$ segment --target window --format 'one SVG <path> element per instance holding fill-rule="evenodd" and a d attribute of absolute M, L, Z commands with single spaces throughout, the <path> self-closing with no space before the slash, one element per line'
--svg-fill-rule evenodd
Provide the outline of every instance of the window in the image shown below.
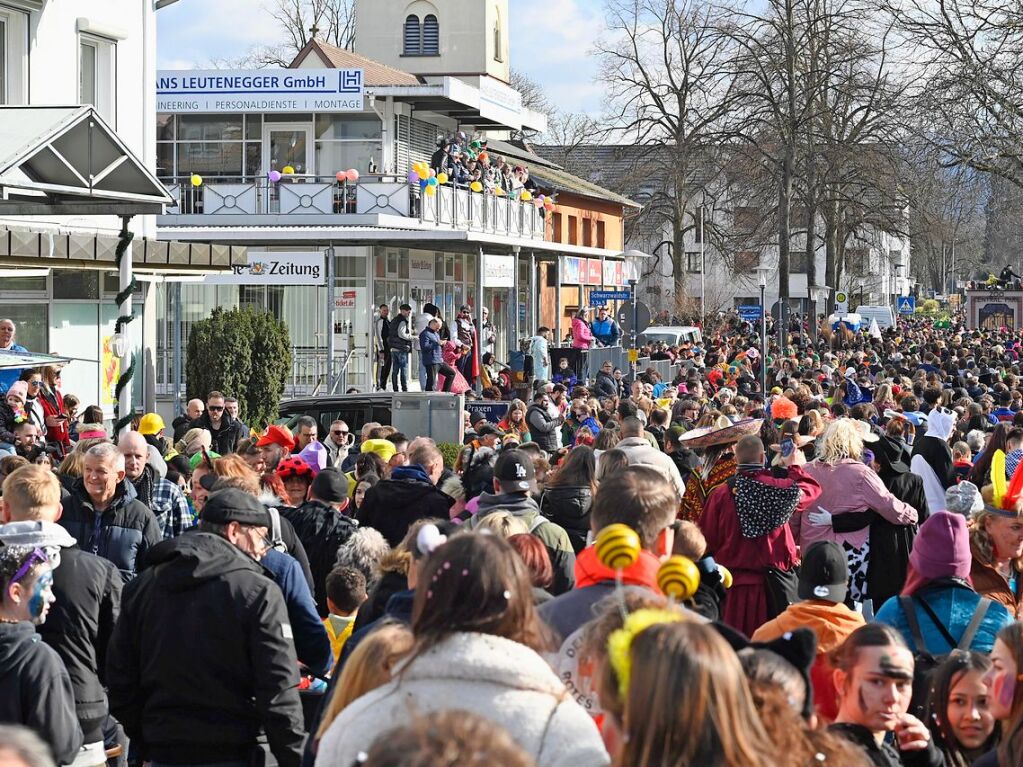
<path fill-rule="evenodd" d="M 588 247 L 592 247 L 592 222 L 584 218 L 583 223 L 582 237 L 584 246 Z"/>
<path fill-rule="evenodd" d="M 850 274 L 861 276 L 867 274 L 867 268 L 869 264 L 868 250 L 864 248 L 847 248 L 845 252 L 847 269 Z"/>
<path fill-rule="evenodd" d="M 704 217 L 705 213 L 703 207 L 699 207 L 693 212 L 694 222 L 694 243 L 703 243 L 704 232 L 704 223 L 705 225 Z"/>
<path fill-rule="evenodd" d="M 421 20 L 416 14 L 410 14 L 405 21 L 403 33 L 403 56 L 427 56 L 439 54 L 439 23 L 435 14 L 428 14 Z"/>
<path fill-rule="evenodd" d="M 756 251 L 746 250 L 748 251 L 740 251 L 736 253 L 734 270 L 737 273 L 753 271 L 759 264 L 760 260 L 759 255 Z"/>
<path fill-rule="evenodd" d="M 404 36 L 403 55 L 409 56 L 422 55 L 422 41 L 420 21 L 418 16 L 414 15 L 409 15 L 406 19 L 404 27 Z"/>
<path fill-rule="evenodd" d="M 605 248 L 606 236 L 605 222 L 602 220 L 597 220 L 597 242 L 596 244 L 598 248 Z"/>
<path fill-rule="evenodd" d="M 569 215 L 568 218 L 568 243 L 574 245 L 578 244 L 578 217 Z"/>
<path fill-rule="evenodd" d="M 79 50 L 79 103 L 93 105 L 101 116 L 115 126 L 116 46 L 112 41 L 89 35 L 81 35 Z"/>
<path fill-rule="evenodd" d="M 0 105 L 13 105 L 27 103 L 28 41 L 28 14 L 17 10 L 0 5 Z"/>
<path fill-rule="evenodd" d="M 697 251 L 693 251 L 691 252 L 686 252 L 686 257 L 687 271 L 691 273 L 700 273 L 702 264 L 701 252 Z"/>
<path fill-rule="evenodd" d="M 493 31 L 494 59 L 497 62 L 503 62 L 502 40 L 501 23 L 499 11 L 495 11 L 495 22 Z"/>
<path fill-rule="evenodd" d="M 762 219 L 761 213 L 757 209 L 750 207 L 737 207 L 733 214 L 734 228 L 739 232 L 750 234 L 754 233 L 760 226 Z"/>

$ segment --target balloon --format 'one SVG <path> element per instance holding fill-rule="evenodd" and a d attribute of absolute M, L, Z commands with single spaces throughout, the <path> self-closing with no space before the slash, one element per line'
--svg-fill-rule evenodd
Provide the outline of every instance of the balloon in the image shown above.
<path fill-rule="evenodd" d="M 295 173 L 295 169 L 292 166 L 288 165 L 281 170 L 284 175 L 291 175 Z"/>
<path fill-rule="evenodd" d="M 700 572 L 690 558 L 676 555 L 670 557 L 662 563 L 657 573 L 657 585 L 665 595 L 680 601 L 691 598 L 697 591 L 700 581 Z"/>
<path fill-rule="evenodd" d="M 443 185 L 447 183 L 449 179 L 448 174 L 444 172 L 440 172 L 436 177 L 439 183 L 439 184 Z"/>
<path fill-rule="evenodd" d="M 347 181 L 347 173 L 344 171 L 338 171 L 335 176 L 336 180 L 342 183 Z"/>
<path fill-rule="evenodd" d="M 437 178 L 435 177 L 431 177 L 428 181 L 428 185 L 432 188 L 438 186 L 439 183 Z"/>
<path fill-rule="evenodd" d="M 192 186 L 197 188 L 203 185 L 203 181 L 202 177 L 198 174 L 192 174 L 190 180 Z"/>
<path fill-rule="evenodd" d="M 500 187 L 496 187 L 494 191 L 496 196 L 503 196 L 506 194 L 504 190 Z"/>
<path fill-rule="evenodd" d="M 611 569 L 616 570 L 628 568 L 638 560 L 641 549 L 641 543 L 638 535 L 633 529 L 622 523 L 615 523 L 604 528 L 598 533 L 595 543 L 595 552 L 600 562 L 605 566 Z"/>
<path fill-rule="evenodd" d="M 348 170 L 346 175 L 348 180 L 352 182 L 356 182 L 360 179 L 360 174 L 358 170 L 353 168 Z"/>
<path fill-rule="evenodd" d="M 536 198 L 539 202 L 543 203 L 546 199 L 545 195 L 541 194 L 536 197 Z"/>
<path fill-rule="evenodd" d="M 415 183 L 419 181 L 418 173 L 414 170 L 410 170 L 408 174 L 408 179 L 409 183 Z"/>
<path fill-rule="evenodd" d="M 730 571 L 723 565 L 718 564 L 718 569 L 722 579 L 722 584 L 725 589 L 730 589 L 733 582 L 733 577 Z"/>
<path fill-rule="evenodd" d="M 268 173 L 268 179 L 273 183 L 277 183 L 281 181 L 282 175 L 278 170 L 273 170 Z"/>
<path fill-rule="evenodd" d="M 532 200 L 532 195 L 529 191 L 524 189 L 521 193 L 520 199 L 527 202 Z"/>
<path fill-rule="evenodd" d="M 553 210 L 554 206 L 553 202 L 548 198 L 549 199 L 545 200 L 544 205 L 545 209 L 549 212 Z"/>
<path fill-rule="evenodd" d="M 489 159 L 489 154 L 486 152 L 481 152 L 478 157 L 478 159 L 482 162 L 487 162 Z"/>
<path fill-rule="evenodd" d="M 436 172 L 433 168 L 429 168 L 428 170 L 428 174 L 430 178 L 434 178 L 436 176 Z"/>
<path fill-rule="evenodd" d="M 428 172 L 423 172 L 421 169 L 418 173 L 418 177 L 421 181 L 425 181 L 429 179 L 429 175 Z"/>
<path fill-rule="evenodd" d="M 424 191 L 427 196 L 431 197 L 435 195 L 436 190 L 435 186 L 427 185 Z"/>
<path fill-rule="evenodd" d="M 470 189 L 474 192 L 483 192 L 483 185 L 478 181 L 473 181 L 470 185 Z"/>
<path fill-rule="evenodd" d="M 420 179 L 419 182 L 420 187 L 423 191 L 429 187 L 428 180 L 424 179 Z"/>

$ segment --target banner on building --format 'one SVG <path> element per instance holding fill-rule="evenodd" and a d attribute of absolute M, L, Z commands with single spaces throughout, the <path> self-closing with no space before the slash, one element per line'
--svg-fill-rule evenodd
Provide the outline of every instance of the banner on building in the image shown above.
<path fill-rule="evenodd" d="M 411 283 L 415 284 L 420 282 L 433 283 L 435 278 L 435 262 L 433 254 L 423 255 L 412 255 L 410 252 L 409 259 L 409 278 Z"/>
<path fill-rule="evenodd" d="M 252 285 L 271 286 L 300 285 L 317 286 L 326 284 L 325 256 L 322 251 L 312 252 L 256 252 L 248 251 L 248 260 L 245 265 L 232 265 L 233 273 L 207 275 L 204 279 L 204 284 L 223 285 Z"/>
<path fill-rule="evenodd" d="M 516 261 L 515 256 L 484 254 L 483 259 L 484 272 L 483 277 L 483 286 L 490 288 L 513 288 L 515 284 L 515 267 Z"/>
<path fill-rule="evenodd" d="M 180 113 L 224 113 L 247 112 L 269 113 L 314 112 L 361 112 L 363 108 L 364 84 L 363 69 L 332 69 L 314 70 L 292 69 L 261 69 L 257 70 L 158 70 L 157 75 L 157 111 Z"/>

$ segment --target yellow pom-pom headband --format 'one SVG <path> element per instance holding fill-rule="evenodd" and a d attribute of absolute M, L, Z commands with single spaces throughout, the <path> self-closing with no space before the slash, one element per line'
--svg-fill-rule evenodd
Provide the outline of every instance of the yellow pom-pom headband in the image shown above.
<path fill-rule="evenodd" d="M 1007 483 L 1006 472 L 1006 454 L 1000 449 L 995 451 L 992 457 L 990 472 L 990 477 L 992 488 L 992 504 L 986 509 L 998 515 L 1014 517 L 1018 516 L 1016 512 L 1018 502 L 1023 492 L 1023 460 L 1018 464 L 1013 474 L 1011 481 Z"/>
<path fill-rule="evenodd" d="M 608 658 L 618 679 L 620 695 L 624 698 L 627 694 L 631 675 L 631 648 L 634 638 L 641 632 L 654 625 L 683 621 L 686 617 L 678 612 L 658 609 L 640 609 L 627 617 L 622 628 L 612 632 L 608 640 Z"/>

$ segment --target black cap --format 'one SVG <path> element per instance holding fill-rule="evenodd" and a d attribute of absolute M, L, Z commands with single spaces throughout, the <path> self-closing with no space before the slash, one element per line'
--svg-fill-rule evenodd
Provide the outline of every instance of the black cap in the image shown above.
<path fill-rule="evenodd" d="M 340 503 L 348 499 L 348 481 L 342 473 L 333 468 L 325 468 L 319 472 L 313 481 L 310 490 L 310 495 L 326 503 Z"/>
<path fill-rule="evenodd" d="M 211 493 L 199 517 L 203 520 L 214 523 L 225 524 L 233 521 L 243 525 L 269 527 L 270 521 L 268 510 L 255 497 L 241 490 L 233 488 L 228 488 Z"/>
<path fill-rule="evenodd" d="M 494 435 L 495 436 L 503 436 L 503 432 L 494 425 L 489 423 L 485 423 L 476 429 L 477 436 L 481 437 Z"/>
<path fill-rule="evenodd" d="M 843 550 L 837 543 L 830 541 L 822 541 L 812 545 L 803 557 L 798 580 L 798 596 L 803 600 L 823 600 L 839 603 L 844 602 L 847 596 L 849 572 L 846 556 Z"/>
<path fill-rule="evenodd" d="M 503 492 L 510 493 L 524 493 L 535 489 L 535 472 L 531 458 L 524 452 L 517 450 L 510 450 L 501 453 L 494 466 L 494 478 L 498 481 Z"/>

